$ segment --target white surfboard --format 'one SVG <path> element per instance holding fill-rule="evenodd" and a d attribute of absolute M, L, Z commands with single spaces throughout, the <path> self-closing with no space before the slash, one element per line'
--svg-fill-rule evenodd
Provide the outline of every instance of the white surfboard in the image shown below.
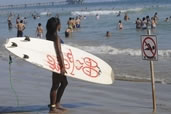
<path fill-rule="evenodd" d="M 66 76 L 79 79 L 90 82 L 102 84 L 112 84 L 114 80 L 114 73 L 110 65 L 109 66 L 106 62 L 99 58 L 87 52 L 71 46 L 64 44 L 60 44 L 62 45 L 62 49 L 66 71 L 67 71 Z M 55 72 L 59 73 L 61 71 L 60 70 L 57 59 L 53 42 L 42 39 L 25 37 L 18 37 L 14 38 L 9 38 L 5 44 L 5 48 L 12 53 L 20 58 L 21 58 L 28 62 L 45 69 Z"/>

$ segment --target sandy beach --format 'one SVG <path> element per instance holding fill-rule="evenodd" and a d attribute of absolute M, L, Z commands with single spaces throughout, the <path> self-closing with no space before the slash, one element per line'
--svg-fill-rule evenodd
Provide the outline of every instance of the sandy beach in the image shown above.
<path fill-rule="evenodd" d="M 153 114 L 152 111 L 151 82 L 134 82 L 122 81 L 116 80 L 114 84 L 110 85 L 102 85 L 90 83 L 71 78 L 68 78 L 69 84 L 66 90 L 62 99 L 62 105 L 69 110 L 64 114 L 106 114 Z M 2 114 L 7 113 L 20 114 L 47 114 L 49 110 L 47 105 L 49 104 L 49 94 L 51 83 L 50 72 L 39 68 L 30 64 L 14 58 L 11 68 L 11 78 L 12 80 L 10 84 L 10 78 L 8 61 L 0 61 L 1 66 L 0 95 L 0 113 Z M 157 108 L 157 114 L 171 114 L 171 90 L 170 92 L 171 85 L 156 84 Z M 13 90 L 11 87 L 12 84 Z"/>

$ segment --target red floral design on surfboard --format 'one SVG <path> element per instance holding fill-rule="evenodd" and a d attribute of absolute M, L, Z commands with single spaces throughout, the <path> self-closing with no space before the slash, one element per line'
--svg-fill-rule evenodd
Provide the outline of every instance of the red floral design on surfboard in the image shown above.
<path fill-rule="evenodd" d="M 75 72 L 82 72 L 87 76 L 91 77 L 92 78 L 96 78 L 100 75 L 101 71 L 99 67 L 98 68 L 98 63 L 93 59 L 89 57 L 86 57 L 86 56 L 82 58 L 75 60 L 74 56 L 71 49 L 68 49 L 68 52 L 64 54 L 64 59 L 65 67 L 67 71 L 67 73 L 69 73 L 73 76 L 75 76 Z M 47 59 L 48 67 L 54 71 L 60 72 L 60 67 L 56 58 L 57 57 L 49 54 L 47 54 Z"/>

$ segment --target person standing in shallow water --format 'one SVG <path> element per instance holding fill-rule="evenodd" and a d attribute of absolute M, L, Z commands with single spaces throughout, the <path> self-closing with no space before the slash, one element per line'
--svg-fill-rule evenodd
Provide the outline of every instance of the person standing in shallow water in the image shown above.
<path fill-rule="evenodd" d="M 61 48 L 61 41 L 57 33 L 57 31 L 59 31 L 61 27 L 60 20 L 59 18 L 51 17 L 47 22 L 46 27 L 47 31 L 46 35 L 46 39 L 54 42 L 54 44 L 57 56 L 57 60 L 59 64 L 60 68 L 60 73 L 58 73 L 52 72 L 52 86 L 50 92 L 50 108 L 49 112 L 52 113 L 58 113 L 60 111 L 65 111 L 66 109 L 61 106 L 60 103 L 62 96 L 66 87 L 68 83 L 67 79 L 65 75 L 66 71 L 65 69 L 64 60 Z"/>
<path fill-rule="evenodd" d="M 25 23 L 24 25 L 23 20 L 20 20 L 20 22 L 17 22 L 16 26 L 17 30 L 17 37 L 23 37 L 23 32 L 25 28 Z"/>
<path fill-rule="evenodd" d="M 116 27 L 120 30 L 123 29 L 123 25 L 121 20 L 119 20 L 118 25 L 118 27 Z"/>
<path fill-rule="evenodd" d="M 42 38 L 43 36 L 43 29 L 41 23 L 38 23 L 37 29 L 36 30 L 37 36 L 38 38 Z"/>

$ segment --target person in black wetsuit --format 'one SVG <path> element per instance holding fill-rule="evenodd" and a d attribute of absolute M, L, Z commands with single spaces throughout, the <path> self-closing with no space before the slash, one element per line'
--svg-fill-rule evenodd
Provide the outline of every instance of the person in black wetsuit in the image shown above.
<path fill-rule="evenodd" d="M 60 19 L 55 17 L 51 17 L 47 22 L 46 27 L 47 31 L 46 35 L 46 39 L 54 42 L 54 46 L 56 51 L 57 59 L 58 62 L 60 67 L 60 73 L 58 73 L 52 72 L 52 85 L 50 93 L 50 111 L 48 112 L 53 113 L 59 112 L 59 110 L 63 111 L 67 110 L 60 105 L 61 98 L 68 83 L 67 79 L 65 75 L 66 71 L 65 69 L 64 60 L 61 48 L 61 41 L 57 33 L 57 31 L 59 31 L 61 27 L 60 20 Z"/>

